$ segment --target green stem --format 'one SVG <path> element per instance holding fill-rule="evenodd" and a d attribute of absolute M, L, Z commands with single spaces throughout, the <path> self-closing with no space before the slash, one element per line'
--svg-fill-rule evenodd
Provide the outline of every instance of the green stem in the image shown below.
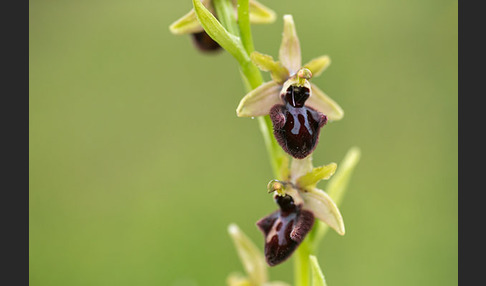
<path fill-rule="evenodd" d="M 244 82 L 248 92 L 259 86 L 264 82 L 260 71 L 250 59 L 249 55 L 253 50 L 253 43 L 249 15 L 249 0 L 240 0 L 238 4 L 238 26 L 236 26 L 236 20 L 233 13 L 233 7 L 228 0 L 214 0 L 213 4 L 223 27 L 233 34 L 239 34 L 245 51 L 243 53 L 249 56 L 239 60 L 241 72 L 244 78 Z M 285 162 L 281 151 L 272 133 L 272 124 L 269 116 L 258 116 L 259 126 L 262 133 L 274 175 L 278 179 L 283 179 L 282 166 Z M 234 31 L 239 28 L 239 33 Z"/>
<path fill-rule="evenodd" d="M 249 17 L 249 0 L 238 0 L 238 23 L 241 35 L 241 40 L 246 51 L 249 54 L 254 51 L 253 41 L 252 38 L 250 22 Z"/>
<path fill-rule="evenodd" d="M 230 0 L 213 0 L 213 5 L 219 21 L 227 30 L 227 31 L 236 36 L 239 36 L 239 32 L 234 12 L 234 8 Z"/>
<path fill-rule="evenodd" d="M 295 286 L 306 286 L 310 285 L 310 270 L 309 257 L 311 254 L 309 247 L 308 241 L 306 238 L 299 246 L 296 251 L 294 259 L 294 278 Z"/>

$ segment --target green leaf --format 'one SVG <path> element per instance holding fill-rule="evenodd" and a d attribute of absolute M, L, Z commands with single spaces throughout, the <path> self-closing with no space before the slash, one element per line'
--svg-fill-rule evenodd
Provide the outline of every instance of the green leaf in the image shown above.
<path fill-rule="evenodd" d="M 249 56 L 244 49 L 240 40 L 239 37 L 235 36 L 228 32 L 207 8 L 198 0 L 193 0 L 194 9 L 196 13 L 197 18 L 201 25 L 209 36 L 215 41 L 223 48 L 227 51 L 241 64 L 247 64 L 250 60 Z"/>
<path fill-rule="evenodd" d="M 311 266 L 312 280 L 312 286 L 326 286 L 325 278 L 319 265 L 316 256 L 312 255 L 309 256 Z"/>

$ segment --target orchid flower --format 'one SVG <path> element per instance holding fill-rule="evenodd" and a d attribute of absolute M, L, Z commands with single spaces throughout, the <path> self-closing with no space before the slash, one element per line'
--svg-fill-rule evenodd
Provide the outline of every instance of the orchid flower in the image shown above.
<path fill-rule="evenodd" d="M 270 115 L 273 125 L 275 137 L 282 149 L 294 158 L 303 159 L 313 152 L 318 142 L 320 130 L 328 121 L 338 120 L 342 118 L 344 113 L 341 107 L 309 80 L 319 75 L 327 68 L 330 63 L 329 57 L 325 55 L 314 59 L 301 67 L 301 56 L 300 43 L 298 39 L 292 15 L 285 15 L 283 36 L 279 52 L 279 61 L 275 62 L 271 56 L 255 52 L 251 54 L 252 61 L 263 71 L 271 72 L 272 81 L 264 83 L 244 96 L 236 110 L 238 117 L 250 117 Z"/>
<path fill-rule="evenodd" d="M 312 228 L 316 217 L 327 224 L 339 234 L 344 236 L 345 230 L 343 220 L 340 212 L 336 204 L 326 192 L 317 188 L 316 185 L 320 180 L 327 180 L 333 175 L 337 167 L 335 163 L 316 168 L 312 168 L 311 157 L 303 159 L 293 159 L 291 166 L 289 181 L 282 181 L 272 180 L 268 186 L 269 192 L 274 192 L 274 198 L 280 209 L 257 221 L 257 225 L 263 233 L 265 237 L 265 256 L 267 263 L 271 266 L 276 265 L 288 259 Z"/>
<path fill-rule="evenodd" d="M 203 51 L 217 51 L 221 49 L 221 46 L 208 35 L 198 21 L 196 13 L 194 9 L 191 9 L 188 13 L 170 25 L 169 29 L 172 33 L 177 35 L 186 34 L 191 34 L 195 45 Z M 276 17 L 275 12 L 255 0 L 249 0 L 249 12 L 250 22 L 254 24 L 260 24 L 273 23 Z M 216 15 L 213 0 L 200 0 L 203 5 L 213 14 Z M 233 7 L 237 7 L 237 0 L 233 0 Z M 235 16 L 237 14 L 235 8 Z"/>

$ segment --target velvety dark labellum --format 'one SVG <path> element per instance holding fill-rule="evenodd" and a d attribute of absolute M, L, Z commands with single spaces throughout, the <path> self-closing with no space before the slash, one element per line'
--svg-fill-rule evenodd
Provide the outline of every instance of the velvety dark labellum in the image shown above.
<path fill-rule="evenodd" d="M 309 98 L 310 94 L 309 90 L 307 87 L 299 86 L 290 86 L 287 90 L 285 95 L 284 96 L 284 100 L 289 104 L 294 107 L 298 107 L 300 108 L 304 106 L 306 100 Z"/>
<path fill-rule="evenodd" d="M 297 247 L 303 240 L 312 227 L 314 222 L 314 215 L 309 211 L 302 209 L 302 205 L 295 205 L 291 196 L 276 196 L 276 202 L 280 205 L 280 210 L 274 212 L 258 221 L 257 225 L 263 233 L 265 237 L 265 257 L 267 262 L 270 266 L 274 266 L 284 261 L 291 256 Z"/>
<path fill-rule="evenodd" d="M 196 33 L 192 34 L 193 41 L 198 48 L 202 51 L 207 52 L 213 52 L 221 50 L 221 46 L 215 41 L 204 31 Z"/>
<path fill-rule="evenodd" d="M 310 94 L 308 88 L 296 86 L 290 86 L 287 90 L 284 96 L 285 105 L 276 105 L 271 108 L 270 115 L 274 129 L 274 135 L 277 141 L 283 150 L 295 158 L 302 159 L 308 156 L 315 148 L 318 142 L 320 130 L 327 122 L 327 116 L 311 108 L 304 105 Z"/>

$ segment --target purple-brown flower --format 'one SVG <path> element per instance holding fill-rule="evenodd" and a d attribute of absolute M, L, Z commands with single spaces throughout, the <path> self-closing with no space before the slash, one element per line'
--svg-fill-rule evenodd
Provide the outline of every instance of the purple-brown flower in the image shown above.
<path fill-rule="evenodd" d="M 344 235 L 344 224 L 338 208 L 331 198 L 323 191 L 315 187 L 316 183 L 323 179 L 327 179 L 335 172 L 336 164 L 332 163 L 326 166 L 316 168 L 312 168 L 310 158 L 301 160 L 297 159 L 293 159 L 289 180 L 284 182 L 274 180 L 269 183 L 269 191 L 274 192 L 274 199 L 280 209 L 257 221 L 257 226 L 261 230 L 265 237 L 265 245 L 264 249 L 266 261 L 270 266 L 274 266 L 283 262 L 290 257 L 304 239 L 313 226 L 316 217 L 326 223 L 340 234 Z"/>
<path fill-rule="evenodd" d="M 318 142 L 321 128 L 329 121 L 342 119 L 343 115 L 341 107 L 309 81 L 313 76 L 318 76 L 326 69 L 330 62 L 329 56 L 323 56 L 313 59 L 302 67 L 300 45 L 296 32 L 294 23 L 291 15 L 284 15 L 284 31 L 279 53 L 279 61 L 277 62 L 270 56 L 255 52 L 251 53 L 251 59 L 260 69 L 271 73 L 272 81 L 264 83 L 247 94 L 241 101 L 237 109 L 237 116 L 242 117 L 249 117 L 270 115 L 274 129 L 274 135 L 283 150 L 295 158 L 302 159 L 312 153 Z"/>
<path fill-rule="evenodd" d="M 274 198 L 280 209 L 258 221 L 257 225 L 265 236 L 265 248 L 264 250 L 267 263 L 271 266 L 276 265 L 286 260 L 303 240 L 312 227 L 314 222 L 314 217 L 313 212 L 303 209 L 303 202 L 296 202 L 292 196 L 286 194 L 282 195 L 276 194 Z"/>

